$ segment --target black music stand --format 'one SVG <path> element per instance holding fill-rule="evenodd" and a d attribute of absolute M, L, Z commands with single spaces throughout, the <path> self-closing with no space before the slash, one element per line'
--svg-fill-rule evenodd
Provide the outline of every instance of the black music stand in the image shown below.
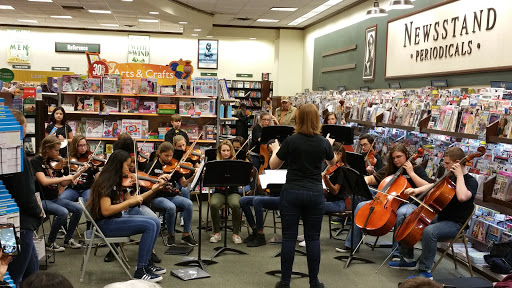
<path fill-rule="evenodd" d="M 286 126 L 276 125 L 274 126 L 267 126 L 262 128 L 260 143 L 265 144 L 269 142 L 269 140 L 276 139 L 281 143 L 289 136 L 293 134 L 294 130 L 294 127 L 290 126 Z"/>
<path fill-rule="evenodd" d="M 354 132 L 353 127 L 348 126 L 334 125 L 330 124 L 326 124 L 322 126 L 322 134 L 325 138 L 328 134 L 330 134 L 330 138 L 345 145 L 351 145 L 353 144 Z"/>
<path fill-rule="evenodd" d="M 233 160 L 223 160 L 219 161 L 210 161 L 206 163 L 203 185 L 207 187 L 218 187 L 241 186 L 247 186 L 250 182 L 250 174 L 253 167 L 252 163 L 243 161 Z M 228 216 L 225 212 L 224 242 L 223 246 L 214 248 L 215 252 L 212 259 L 226 251 L 234 252 L 240 254 L 247 254 L 246 252 L 236 249 L 227 247 L 227 226 Z M 227 209 L 228 195 L 226 192 L 225 197 L 225 203 Z"/>
<path fill-rule="evenodd" d="M 364 158 L 362 154 L 351 152 L 346 152 L 347 158 L 347 164 L 353 169 L 358 172 L 362 175 L 366 175 L 366 169 L 364 161 Z"/>
<path fill-rule="evenodd" d="M 355 201 L 357 195 L 366 199 L 371 199 L 372 197 L 369 188 L 364 179 L 364 176 L 352 168 L 341 166 L 345 182 L 349 185 L 347 185 L 352 191 L 352 195 L 351 204 L 353 213 L 355 213 L 355 207 L 356 209 Z M 374 263 L 373 261 L 359 257 L 355 257 L 354 254 L 360 246 L 363 239 L 361 239 L 356 248 L 352 250 L 353 243 L 351 243 L 350 248 L 350 256 L 340 256 L 334 257 L 334 259 L 346 261 L 345 268 L 349 266 L 351 261 L 354 260 L 360 261 L 366 263 Z M 355 214 L 353 214 L 351 225 L 351 233 L 352 242 L 354 239 L 354 225 Z"/>
<path fill-rule="evenodd" d="M 199 196 L 198 205 L 199 212 L 198 245 L 198 255 L 197 259 L 191 259 L 179 262 L 175 265 L 180 266 L 192 266 L 196 265 L 203 270 L 205 270 L 205 264 L 208 265 L 216 264 L 217 262 L 211 259 L 201 259 L 201 233 L 202 227 L 201 229 L 202 215 L 202 202 Z M 199 190 L 201 193 L 203 187 L 202 183 L 202 179 L 200 179 L 194 183 L 191 188 L 194 189 L 195 184 L 199 183 Z M 199 177 L 205 165 L 205 162 L 202 162 L 198 172 L 197 177 Z"/>

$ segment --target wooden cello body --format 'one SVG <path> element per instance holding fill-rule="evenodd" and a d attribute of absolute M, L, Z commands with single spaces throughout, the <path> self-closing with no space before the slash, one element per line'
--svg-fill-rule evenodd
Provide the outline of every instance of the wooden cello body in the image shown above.
<path fill-rule="evenodd" d="M 408 247 L 412 247 L 421 239 L 423 231 L 427 226 L 431 224 L 436 215 L 444 209 L 455 195 L 455 186 L 453 182 L 447 178 L 444 178 L 436 187 L 436 188 L 429 193 L 423 203 L 433 210 L 430 210 L 423 206 L 418 207 L 414 212 L 407 217 L 398 230 L 395 236 L 396 240 Z"/>

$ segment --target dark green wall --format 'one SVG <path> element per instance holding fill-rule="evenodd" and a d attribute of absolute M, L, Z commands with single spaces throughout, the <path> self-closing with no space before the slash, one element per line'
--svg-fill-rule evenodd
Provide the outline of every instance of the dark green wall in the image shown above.
<path fill-rule="evenodd" d="M 408 10 L 400 10 L 390 11 L 387 17 L 373 18 L 367 19 L 354 25 L 338 30 L 315 39 L 314 48 L 313 79 L 313 90 L 323 87 L 327 90 L 334 90 L 341 85 L 345 85 L 347 90 L 358 89 L 363 86 L 368 86 L 372 89 L 383 89 L 388 88 L 388 82 L 400 82 L 402 88 L 417 88 L 430 85 L 430 80 L 441 79 L 447 79 L 450 86 L 490 85 L 490 81 L 508 81 L 512 80 L 512 71 L 502 72 L 480 73 L 439 77 L 416 78 L 385 81 L 384 79 L 387 21 L 398 16 L 415 11 L 442 1 L 443 0 L 421 0 L 413 2 L 415 7 Z M 365 40 L 365 29 L 377 23 L 377 37 L 376 56 L 375 81 L 362 81 Z M 356 63 L 356 68 L 350 70 L 321 73 L 322 68 Z M 357 44 L 357 49 L 347 52 L 326 57 L 322 57 L 322 54 L 328 51 L 342 48 L 352 44 Z M 499 39 L 496 39 L 496 45 L 499 45 Z"/>

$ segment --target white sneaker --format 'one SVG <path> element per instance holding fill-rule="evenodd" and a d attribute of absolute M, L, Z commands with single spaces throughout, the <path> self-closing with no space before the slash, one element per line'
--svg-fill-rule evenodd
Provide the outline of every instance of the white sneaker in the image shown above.
<path fill-rule="evenodd" d="M 298 235 L 297 237 L 297 241 L 300 242 L 305 241 L 305 239 L 304 235 Z"/>
<path fill-rule="evenodd" d="M 233 241 L 235 244 L 239 244 L 243 243 L 243 242 L 240 236 L 238 235 L 233 235 Z"/>
<path fill-rule="evenodd" d="M 59 239 L 64 239 L 66 234 L 66 231 L 62 230 L 60 230 L 57 234 L 56 238 Z"/>
<path fill-rule="evenodd" d="M 46 244 L 46 250 L 50 251 L 61 252 L 65 251 L 65 248 L 60 246 L 56 243 L 52 243 L 50 244 Z"/>
<path fill-rule="evenodd" d="M 66 246 L 72 249 L 78 249 L 82 248 L 82 245 L 76 242 L 75 241 L 75 240 L 71 238 L 66 242 L 65 240 L 65 246 Z"/>
<path fill-rule="evenodd" d="M 182 216 L 180 219 L 180 226 L 184 227 L 182 226 L 184 226 L 184 221 Z"/>
<path fill-rule="evenodd" d="M 301 241 L 298 245 L 301 247 L 306 247 L 306 241 L 304 240 L 305 241 Z"/>
<path fill-rule="evenodd" d="M 214 234 L 215 235 L 212 235 L 210 239 L 210 243 L 216 243 L 221 240 L 221 236 L 219 233 L 218 235 Z"/>

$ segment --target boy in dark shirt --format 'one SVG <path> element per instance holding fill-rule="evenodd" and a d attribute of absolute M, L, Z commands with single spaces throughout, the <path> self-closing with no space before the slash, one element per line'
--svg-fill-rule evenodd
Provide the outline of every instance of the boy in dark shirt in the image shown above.
<path fill-rule="evenodd" d="M 186 132 L 180 129 L 182 123 L 182 119 L 181 115 L 177 114 L 173 114 L 171 117 L 171 123 L 172 127 L 168 130 L 165 136 L 165 141 L 170 142 L 168 143 L 173 143 L 173 140 L 176 135 L 182 135 L 185 139 L 188 147 L 189 143 L 190 145 L 189 138 Z"/>
<path fill-rule="evenodd" d="M 433 279 L 431 270 L 433 266 L 437 249 L 437 243 L 439 239 L 454 238 L 462 226 L 473 212 L 473 203 L 478 187 L 478 183 L 475 178 L 468 174 L 464 165 L 459 164 L 460 160 L 466 156 L 460 147 L 452 147 L 446 150 L 444 157 L 444 166 L 447 171 L 453 172 L 449 179 L 455 184 L 455 194 L 451 200 L 447 205 L 438 215 L 431 224 L 424 229 L 422 236 L 422 252 L 419 261 L 417 274 L 410 277 L 421 277 Z M 416 261 L 409 256 L 413 254 L 414 248 L 407 248 L 400 244 L 400 253 L 403 257 L 398 261 L 393 261 L 389 263 L 390 268 L 394 268 L 412 270 L 416 269 Z M 411 195 L 417 195 L 428 191 L 432 186 L 432 184 L 416 188 L 409 188 L 404 192 Z"/>

